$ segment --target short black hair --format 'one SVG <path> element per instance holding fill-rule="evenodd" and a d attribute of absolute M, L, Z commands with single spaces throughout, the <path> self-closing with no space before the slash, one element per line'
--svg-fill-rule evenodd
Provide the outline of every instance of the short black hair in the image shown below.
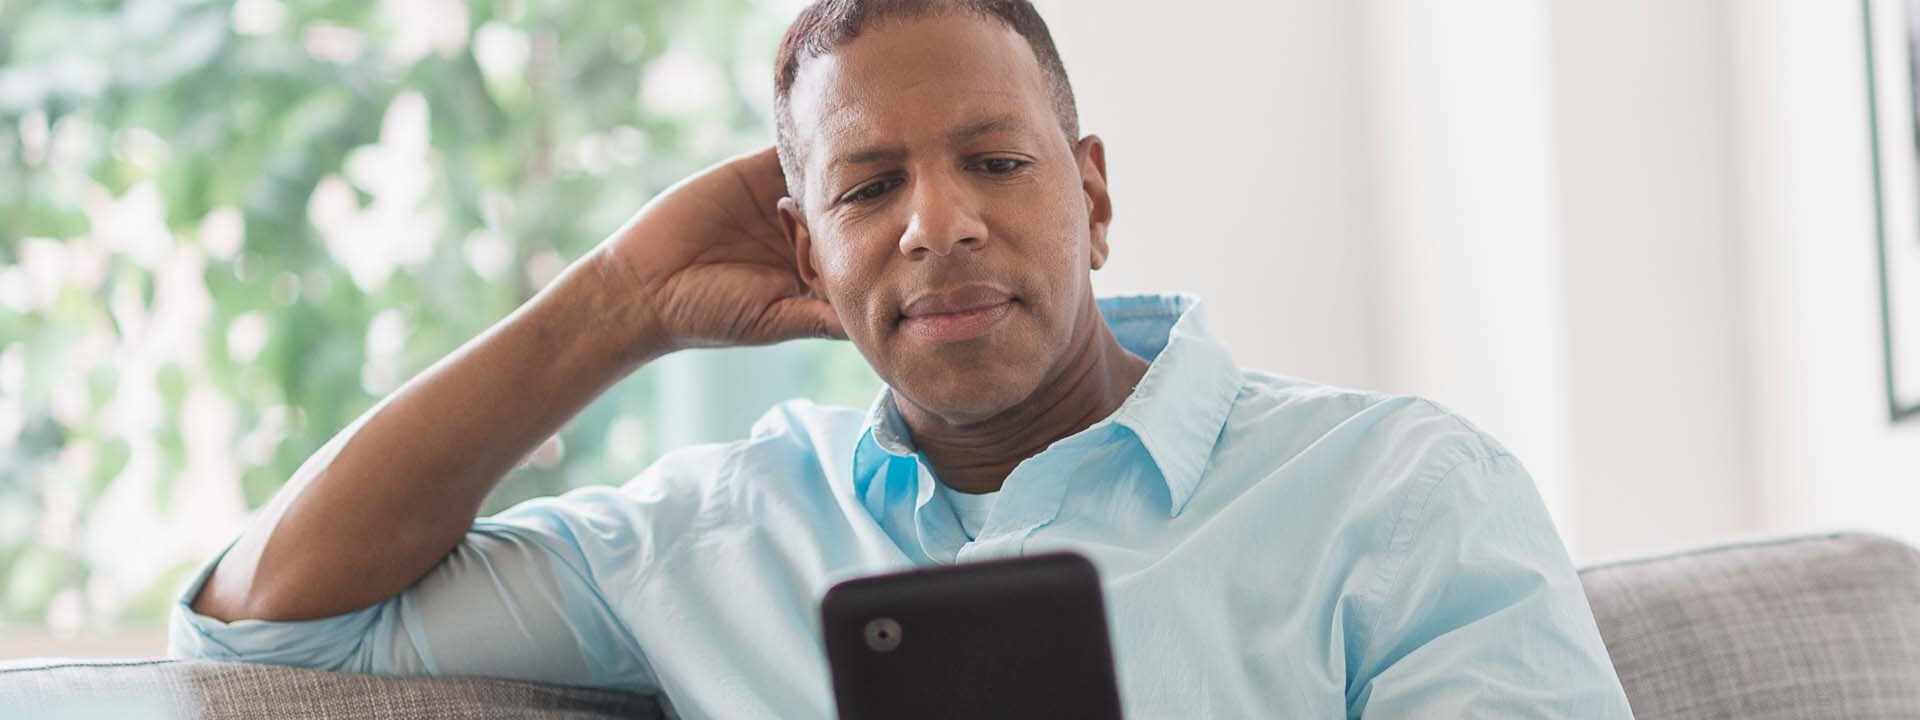
<path fill-rule="evenodd" d="M 798 200 L 801 189 L 792 185 L 803 180 L 788 99 L 803 61 L 829 54 L 882 21 L 919 19 L 942 13 L 965 12 L 1001 23 L 1025 39 L 1037 59 L 1050 97 L 1051 104 L 1070 147 L 1077 141 L 1079 133 L 1076 102 L 1064 65 L 1044 20 L 1028 0 L 818 0 L 805 8 L 787 29 L 775 59 L 776 132 L 779 159 L 789 183 L 789 194 Z"/>

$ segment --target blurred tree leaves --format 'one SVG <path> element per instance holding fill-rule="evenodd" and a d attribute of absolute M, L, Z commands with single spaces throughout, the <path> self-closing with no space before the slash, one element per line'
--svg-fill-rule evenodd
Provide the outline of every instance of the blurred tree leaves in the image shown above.
<path fill-rule="evenodd" d="M 0 622 L 71 628 L 163 622 L 173 589 L 333 434 L 410 376 L 506 314 L 663 188 L 720 157 L 770 143 L 770 61 L 778 35 L 797 4 L 788 0 L 497 0 L 234 0 L 0 0 L 0 580 Z M 502 485 L 487 509 L 585 484 L 622 482 L 669 447 L 658 393 L 668 378 L 636 377 L 612 390 Z M 827 402 L 864 403 L 878 385 L 849 346 L 809 341 L 744 357 L 783 365 L 796 386 L 749 388 L 752 408 L 775 396 L 805 394 Z M 672 419 L 707 424 L 706 435 L 740 435 L 751 415 L 734 409 Z"/>

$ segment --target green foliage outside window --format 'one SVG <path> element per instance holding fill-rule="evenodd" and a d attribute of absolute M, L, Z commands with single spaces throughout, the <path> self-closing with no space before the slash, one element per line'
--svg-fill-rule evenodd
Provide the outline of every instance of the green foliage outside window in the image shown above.
<path fill-rule="evenodd" d="M 0 581 L 0 624 L 95 628 L 162 623 L 173 591 L 328 438 L 409 377 L 510 311 L 662 189 L 701 166 L 771 141 L 770 56 L 795 3 L 790 0 L 555 0 L 334 2 L 330 0 L 0 0 Z M 738 436 L 771 398 L 800 395 L 842 404 L 865 404 L 878 384 L 847 344 L 810 342 L 673 359 L 689 372 L 651 367 L 604 397 L 508 478 L 486 509 L 586 484 L 622 482 L 677 442 Z M 732 369 L 769 368 L 777 386 L 721 377 Z"/>

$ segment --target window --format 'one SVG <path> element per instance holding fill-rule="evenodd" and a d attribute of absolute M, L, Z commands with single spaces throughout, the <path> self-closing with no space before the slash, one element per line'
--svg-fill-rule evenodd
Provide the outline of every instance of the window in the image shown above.
<path fill-rule="evenodd" d="M 669 184 L 711 162 L 771 141 L 771 55 L 798 1 L 688 0 L 655 2 L 392 0 L 373 2 L 258 0 L 203 4 L 134 0 L 122 3 L 0 3 L 0 482 L 0 633 L 159 632 L 174 592 L 324 441 L 409 377 L 510 311 Z M 510 476 L 485 509 L 586 484 L 623 482 L 674 445 L 744 436 L 753 417 L 787 396 L 864 407 L 879 384 L 850 345 L 813 341 L 767 348 L 679 354 L 648 368 L 606 394 Z"/>

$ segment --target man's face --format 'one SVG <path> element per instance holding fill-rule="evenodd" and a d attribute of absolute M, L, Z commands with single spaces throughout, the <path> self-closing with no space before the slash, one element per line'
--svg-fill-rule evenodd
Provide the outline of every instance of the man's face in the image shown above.
<path fill-rule="evenodd" d="M 782 221 L 795 243 L 803 278 L 834 307 L 851 339 L 880 376 L 908 402 L 955 425 L 984 420 L 1016 406 L 1061 369 L 1070 351 L 1085 347 L 1099 318 L 1092 305 L 1089 273 L 1106 259 L 1105 231 L 1110 215 L 1104 176 L 1104 151 L 1096 137 L 1070 144 L 1053 112 L 1039 64 L 1023 38 L 996 22 L 958 14 L 882 24 L 830 54 L 804 62 L 788 99 L 802 172 L 804 209 L 782 202 Z"/>

